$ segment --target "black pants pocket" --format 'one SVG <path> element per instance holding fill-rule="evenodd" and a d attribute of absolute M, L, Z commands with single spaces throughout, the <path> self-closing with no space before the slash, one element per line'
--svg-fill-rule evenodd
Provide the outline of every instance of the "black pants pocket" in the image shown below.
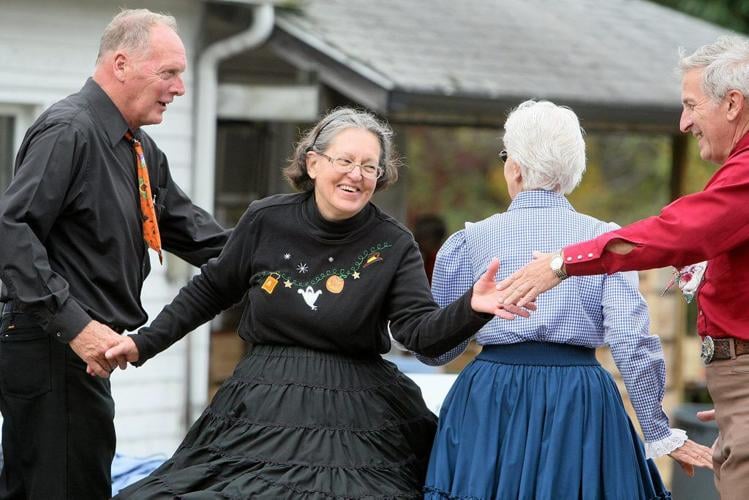
<path fill-rule="evenodd" d="M 47 393 L 51 390 L 51 337 L 45 332 L 38 328 L 9 328 L 4 324 L 0 334 L 0 386 L 5 396 L 31 399 Z"/>

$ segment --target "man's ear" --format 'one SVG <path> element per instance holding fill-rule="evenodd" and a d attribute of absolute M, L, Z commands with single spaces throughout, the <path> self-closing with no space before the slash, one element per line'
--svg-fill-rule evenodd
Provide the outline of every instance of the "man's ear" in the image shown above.
<path fill-rule="evenodd" d="M 129 62 L 126 53 L 118 52 L 114 54 L 112 62 L 113 72 L 116 79 L 121 82 L 124 82 L 127 68 Z"/>
<path fill-rule="evenodd" d="M 728 103 L 727 116 L 728 121 L 732 121 L 742 114 L 746 105 L 746 100 L 744 95 L 740 91 L 732 89 L 728 91 L 726 95 L 726 99 Z"/>

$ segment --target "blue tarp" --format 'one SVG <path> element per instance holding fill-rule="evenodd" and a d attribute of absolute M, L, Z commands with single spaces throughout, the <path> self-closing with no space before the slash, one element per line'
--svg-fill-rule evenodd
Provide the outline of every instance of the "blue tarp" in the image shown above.
<path fill-rule="evenodd" d="M 167 457 L 163 455 L 155 455 L 147 457 L 132 457 L 116 453 L 112 465 L 112 496 L 116 495 L 120 490 L 144 477 L 148 475 L 165 461 Z"/>

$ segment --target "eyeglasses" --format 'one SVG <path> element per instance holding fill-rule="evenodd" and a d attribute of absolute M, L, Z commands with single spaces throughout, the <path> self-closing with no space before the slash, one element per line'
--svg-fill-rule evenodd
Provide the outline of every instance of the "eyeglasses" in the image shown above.
<path fill-rule="evenodd" d="M 501 150 L 498 155 L 502 163 L 506 163 L 508 156 L 508 154 L 506 150 Z"/>
<path fill-rule="evenodd" d="M 358 164 L 346 158 L 334 158 L 322 153 L 314 152 L 317 154 L 327 159 L 332 164 L 336 171 L 343 173 L 350 173 L 355 167 L 359 167 L 362 176 L 369 179 L 378 179 L 384 174 L 384 170 L 379 165 L 365 164 Z"/>

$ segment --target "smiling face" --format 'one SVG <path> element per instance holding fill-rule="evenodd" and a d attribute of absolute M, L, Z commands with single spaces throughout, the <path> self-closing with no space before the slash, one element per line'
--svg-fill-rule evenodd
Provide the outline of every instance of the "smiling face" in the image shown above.
<path fill-rule="evenodd" d="M 157 24 L 151 28 L 149 48 L 144 54 L 129 54 L 124 52 L 115 56 L 115 62 L 122 84 L 121 110 L 130 128 L 134 130 L 144 125 L 161 123 L 166 107 L 177 96 L 183 95 L 185 91 L 182 75 L 186 67 L 186 58 L 184 46 L 176 32 L 167 26 Z"/>
<path fill-rule="evenodd" d="M 705 94 L 702 85 L 703 69 L 693 69 L 684 74 L 682 82 L 682 99 L 683 109 L 680 121 L 680 130 L 685 133 L 690 132 L 697 138 L 699 143 L 700 157 L 704 160 L 719 164 L 723 163 L 732 149 L 734 136 L 733 125 L 729 119 L 730 111 L 730 100 L 724 98 L 717 102 Z"/>
<path fill-rule="evenodd" d="M 360 168 L 356 167 L 349 173 L 340 173 L 325 156 L 309 151 L 306 157 L 307 173 L 314 182 L 314 190 L 317 206 L 324 219 L 331 221 L 338 221 L 348 219 L 359 213 L 370 200 L 376 188 L 376 179 L 370 179 L 362 176 Z M 366 129 L 356 128 L 348 128 L 337 134 L 323 153 L 333 159 L 344 158 L 358 164 L 369 164 L 378 165 L 380 156 L 380 144 L 376 135 Z"/>

